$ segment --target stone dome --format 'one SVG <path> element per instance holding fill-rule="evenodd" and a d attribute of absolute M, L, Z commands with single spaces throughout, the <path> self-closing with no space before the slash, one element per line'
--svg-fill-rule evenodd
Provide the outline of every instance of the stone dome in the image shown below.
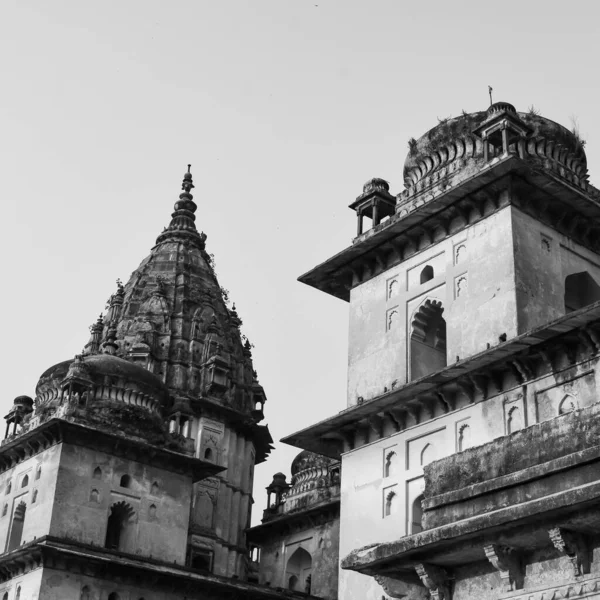
<path fill-rule="evenodd" d="M 529 132 L 524 141 L 525 160 L 535 163 L 543 168 L 557 172 L 561 176 L 578 185 L 585 186 L 587 179 L 587 162 L 583 144 L 577 135 L 561 125 L 532 111 L 525 113 L 517 111 L 511 104 L 504 102 L 496 102 L 486 111 L 466 113 L 454 118 L 445 119 L 418 139 L 410 139 L 409 144 L 409 151 L 404 164 L 404 180 L 408 195 L 412 195 L 445 177 L 463 171 L 468 176 L 481 168 L 484 158 L 484 145 L 477 131 L 480 127 L 504 114 L 511 118 Z"/>
<path fill-rule="evenodd" d="M 291 474 L 293 479 L 298 473 L 311 469 L 319 470 L 327 467 L 336 462 L 335 460 L 306 450 L 304 450 L 297 455 L 293 460 L 291 464 Z"/>
<path fill-rule="evenodd" d="M 140 406 L 144 406 L 158 413 L 170 402 L 167 386 L 157 377 L 142 367 L 122 358 L 108 354 L 85 355 L 61 362 L 47 369 L 41 376 L 36 387 L 36 405 L 43 405 L 60 399 L 64 388 L 70 380 L 90 390 L 88 400 L 112 400 Z"/>

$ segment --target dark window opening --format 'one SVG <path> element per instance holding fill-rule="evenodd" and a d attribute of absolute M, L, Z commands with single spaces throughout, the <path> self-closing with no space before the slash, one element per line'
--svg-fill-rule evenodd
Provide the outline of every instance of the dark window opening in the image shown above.
<path fill-rule="evenodd" d="M 131 483 L 131 478 L 128 474 L 124 474 L 121 478 L 120 481 L 120 487 L 129 488 Z"/>
<path fill-rule="evenodd" d="M 26 505 L 22 501 L 15 510 L 7 551 L 10 551 L 19 547 L 21 544 L 24 522 L 26 511 Z"/>
<path fill-rule="evenodd" d="M 208 550 L 194 549 L 192 551 L 190 565 L 193 569 L 206 572 L 211 572 L 212 568 L 213 552 Z"/>
<path fill-rule="evenodd" d="M 204 458 L 207 460 L 212 460 L 213 458 L 213 453 L 211 448 L 206 448 L 204 455 Z"/>
<path fill-rule="evenodd" d="M 120 600 L 120 596 L 115 592 L 113 592 L 108 596 L 108 600 Z"/>
<path fill-rule="evenodd" d="M 82 588 L 80 596 L 80 600 L 90 600 L 90 589 L 87 585 Z"/>
<path fill-rule="evenodd" d="M 574 311 L 600 300 L 600 287 L 587 271 L 570 275 L 565 278 L 565 292 L 564 296 L 565 314 Z"/>
<path fill-rule="evenodd" d="M 420 274 L 420 283 L 422 284 L 434 278 L 434 270 L 432 266 L 430 265 L 426 265 L 422 270 Z"/>
<path fill-rule="evenodd" d="M 22 481 L 21 487 L 23 488 L 27 486 L 29 482 L 29 478 L 26 474 Z"/>
<path fill-rule="evenodd" d="M 112 506 L 110 515 L 108 519 L 105 543 L 105 548 L 117 550 L 123 549 L 125 533 L 129 525 L 130 518 L 134 513 L 130 505 L 124 502 L 120 502 Z"/>
<path fill-rule="evenodd" d="M 446 323 L 442 316 L 444 309 L 440 301 L 434 300 L 427 300 L 417 311 L 413 317 L 410 344 L 410 379 L 414 380 L 446 367 Z"/>
<path fill-rule="evenodd" d="M 419 495 L 414 501 L 412 507 L 412 516 L 411 533 L 414 534 L 423 531 L 422 519 L 423 515 L 422 510 L 422 505 L 423 495 Z"/>

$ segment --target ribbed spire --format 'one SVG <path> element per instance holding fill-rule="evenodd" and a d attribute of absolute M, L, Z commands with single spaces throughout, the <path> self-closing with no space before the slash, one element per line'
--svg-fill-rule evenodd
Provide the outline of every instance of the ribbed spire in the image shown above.
<path fill-rule="evenodd" d="M 197 245 L 203 249 L 206 236 L 204 233 L 200 234 L 197 230 L 195 224 L 195 212 L 198 206 L 194 203 L 191 191 L 194 187 L 191 171 L 191 165 L 188 165 L 188 170 L 184 175 L 182 185 L 183 192 L 179 195 L 179 200 L 175 203 L 171 221 L 168 227 L 157 237 L 157 244 L 167 241 L 175 241 L 188 240 Z"/>

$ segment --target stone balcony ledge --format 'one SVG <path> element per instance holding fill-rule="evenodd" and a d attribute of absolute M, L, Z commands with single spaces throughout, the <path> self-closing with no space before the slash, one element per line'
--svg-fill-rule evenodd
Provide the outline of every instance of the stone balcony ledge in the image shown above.
<path fill-rule="evenodd" d="M 600 533 L 600 403 L 589 407 L 543 422 L 475 448 L 436 461 L 425 467 L 424 531 L 389 543 L 376 544 L 355 550 L 342 560 L 342 567 L 370 575 L 415 583 L 415 569 L 426 562 L 437 569 L 449 570 L 467 564 L 488 559 L 495 552 L 510 552 L 514 557 L 549 547 L 558 554 L 557 535 L 583 540 Z"/>

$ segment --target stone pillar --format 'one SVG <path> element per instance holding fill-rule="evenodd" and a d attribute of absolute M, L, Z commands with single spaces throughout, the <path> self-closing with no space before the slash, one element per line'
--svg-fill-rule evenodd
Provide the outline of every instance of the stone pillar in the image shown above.
<path fill-rule="evenodd" d="M 357 236 L 360 236 L 363 232 L 363 215 L 361 210 L 360 209 L 357 213 Z"/>
<path fill-rule="evenodd" d="M 372 224 L 373 228 L 377 226 L 379 223 L 379 207 L 378 202 L 377 200 L 373 200 L 372 207 Z"/>

